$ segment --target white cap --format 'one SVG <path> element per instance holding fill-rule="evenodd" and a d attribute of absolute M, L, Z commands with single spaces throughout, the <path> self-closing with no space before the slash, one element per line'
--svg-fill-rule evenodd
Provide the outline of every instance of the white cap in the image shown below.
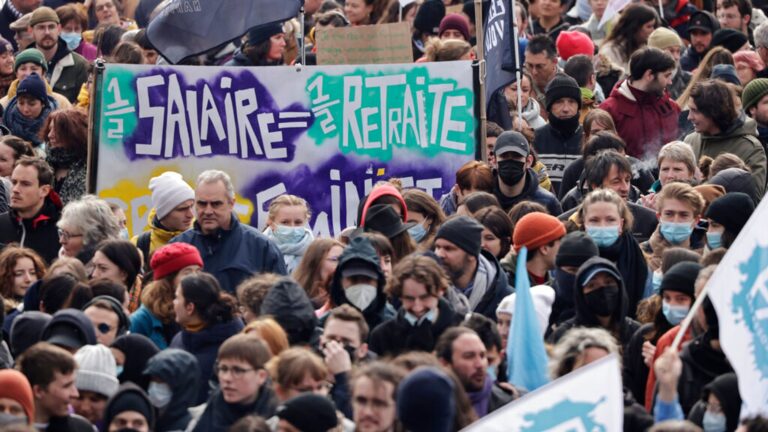
<path fill-rule="evenodd" d="M 116 361 L 109 348 L 103 345 L 99 344 L 97 345 L 85 345 L 76 352 L 74 357 L 78 365 L 75 380 L 75 386 L 80 391 L 89 391 L 109 397 L 113 396 L 117 391 L 119 387 L 119 382 L 117 378 L 117 374 Z"/>
<path fill-rule="evenodd" d="M 538 285 L 530 288 L 530 292 L 532 297 L 534 307 L 540 326 L 543 335 L 546 331 L 548 326 L 553 303 L 555 299 L 555 292 L 552 287 L 545 285 Z M 495 314 L 504 313 L 509 314 L 510 316 L 514 315 L 516 300 L 516 292 L 505 297 L 499 304 Z"/>
<path fill-rule="evenodd" d="M 157 177 L 152 178 L 149 183 L 149 188 L 151 192 L 152 205 L 156 210 L 157 219 L 162 219 L 176 207 L 187 200 L 194 200 L 195 195 L 193 190 L 184 180 L 180 173 L 168 171 Z"/>

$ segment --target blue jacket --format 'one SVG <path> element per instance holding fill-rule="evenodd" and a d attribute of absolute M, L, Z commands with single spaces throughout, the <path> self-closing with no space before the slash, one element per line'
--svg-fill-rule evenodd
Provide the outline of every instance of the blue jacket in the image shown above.
<path fill-rule="evenodd" d="M 152 312 L 143 305 L 138 310 L 131 315 L 130 324 L 130 332 L 136 334 L 141 334 L 147 337 L 161 350 L 167 349 L 168 345 L 163 332 L 163 325 L 160 319 L 155 316 Z"/>
<path fill-rule="evenodd" d="M 184 242 L 195 246 L 199 251 L 204 263 L 204 270 L 214 276 L 219 282 L 222 289 L 230 293 L 235 293 L 236 287 L 245 279 L 256 273 L 268 272 L 283 275 L 287 274 L 282 254 L 274 243 L 257 230 L 247 225 L 240 223 L 236 217 L 232 214 L 230 230 L 220 230 L 216 233 L 211 235 L 205 235 L 201 232 L 199 224 L 195 222 L 194 227 L 173 238 L 169 243 Z"/>
<path fill-rule="evenodd" d="M 208 398 L 209 388 L 208 383 L 213 374 L 213 368 L 220 345 L 228 338 L 240 332 L 244 327 L 240 319 L 234 319 L 229 321 L 209 326 L 198 332 L 190 332 L 186 330 L 180 331 L 172 340 L 170 347 L 182 349 L 192 354 L 197 358 L 200 374 L 200 383 L 197 398 L 194 399 L 192 406 L 204 403 Z"/>

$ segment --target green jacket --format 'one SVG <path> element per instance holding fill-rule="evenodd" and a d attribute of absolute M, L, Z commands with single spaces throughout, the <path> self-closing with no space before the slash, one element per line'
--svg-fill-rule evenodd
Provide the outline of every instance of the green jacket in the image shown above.
<path fill-rule="evenodd" d="M 756 184 L 759 196 L 763 196 L 765 192 L 766 180 L 766 156 L 765 151 L 757 137 L 757 125 L 753 119 L 741 116 L 732 127 L 718 135 L 703 135 L 697 132 L 692 133 L 685 137 L 684 141 L 690 144 L 698 161 L 703 156 L 714 158 L 723 153 L 731 153 L 741 158 L 750 169 Z"/>

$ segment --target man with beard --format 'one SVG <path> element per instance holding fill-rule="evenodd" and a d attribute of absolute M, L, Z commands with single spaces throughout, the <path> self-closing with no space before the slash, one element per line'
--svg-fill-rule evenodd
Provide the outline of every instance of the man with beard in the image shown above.
<path fill-rule="evenodd" d="M 455 327 L 446 331 L 439 339 L 434 352 L 443 366 L 450 369 L 458 377 L 468 396 L 478 417 L 481 418 L 502 407 L 513 400 L 520 391 L 510 391 L 498 385 L 488 374 L 488 360 L 485 346 L 476 332 L 466 327 Z"/>
<path fill-rule="evenodd" d="M 450 277 L 451 285 L 448 289 L 454 292 L 443 294 L 447 299 L 464 296 L 468 299 L 470 311 L 479 313 L 495 321 L 496 317 L 495 311 L 501 300 L 512 292 L 507 282 L 507 278 L 495 256 L 489 252 L 481 249 L 481 235 L 484 227 L 474 219 L 466 216 L 459 216 L 450 219 L 441 226 L 436 235 L 434 245 L 436 254 L 440 259 L 444 268 Z"/>
<path fill-rule="evenodd" d="M 530 151 L 529 144 L 525 137 L 517 131 L 505 131 L 499 135 L 495 142 L 494 153 L 497 162 L 496 179 L 493 192 L 504 210 L 508 211 L 518 203 L 526 200 L 536 202 L 545 206 L 550 214 L 557 215 L 561 213 L 561 207 L 555 196 L 540 186 L 538 180 L 536 172 L 531 168 L 534 162 L 534 158 Z"/>
<path fill-rule="evenodd" d="M 742 103 L 744 111 L 753 119 L 757 122 L 758 137 L 764 148 L 768 148 L 768 79 L 764 78 L 758 78 L 749 82 L 742 93 Z"/>
<path fill-rule="evenodd" d="M 81 88 L 88 78 L 88 61 L 78 54 L 69 50 L 66 43 L 60 36 L 62 28 L 57 14 L 53 9 L 43 6 L 34 11 L 30 19 L 30 29 L 35 41 L 30 47 L 36 48 L 43 53 L 48 64 L 46 77 L 55 92 L 65 96 L 70 102 L 75 103 Z"/>
<path fill-rule="evenodd" d="M 546 166 L 552 183 L 553 193 L 557 194 L 565 170 L 570 163 L 579 158 L 583 131 L 579 121 L 582 98 L 581 91 L 577 82 L 572 77 L 559 72 L 548 84 L 545 92 L 546 110 L 548 114 L 549 123 L 535 131 L 534 146 L 542 163 Z"/>
<path fill-rule="evenodd" d="M 630 59 L 630 76 L 615 86 L 609 97 L 600 107 L 609 112 L 615 123 L 618 134 L 627 143 L 627 154 L 639 159 L 656 158 L 661 146 L 677 138 L 680 108 L 675 101 L 671 99 L 666 89 L 671 83 L 676 64 L 674 59 L 668 52 L 652 47 L 645 47 L 635 52 Z"/>
<path fill-rule="evenodd" d="M 688 28 L 690 44 L 683 54 L 680 59 L 680 64 L 683 70 L 691 72 L 697 68 L 701 60 L 706 54 L 710 48 L 713 35 L 720 27 L 719 23 L 712 13 L 707 11 L 699 11 L 691 15 Z"/>
<path fill-rule="evenodd" d="M 361 368 L 356 373 L 351 386 L 353 413 L 353 418 L 357 432 L 392 432 L 396 430 L 397 422 L 395 398 L 396 400 L 396 391 L 400 382 L 405 376 L 405 371 L 398 367 L 385 362 L 375 362 Z"/>

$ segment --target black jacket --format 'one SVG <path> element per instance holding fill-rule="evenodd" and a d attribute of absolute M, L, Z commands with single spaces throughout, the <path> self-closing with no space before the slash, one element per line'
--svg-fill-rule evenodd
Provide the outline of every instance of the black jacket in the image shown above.
<path fill-rule="evenodd" d="M 437 341 L 441 334 L 448 328 L 456 325 L 461 321 L 462 317 L 454 313 L 448 302 L 440 297 L 438 304 L 438 315 L 437 320 L 434 324 L 426 320 L 416 326 L 411 325 L 405 318 L 405 310 L 401 308 L 394 319 L 384 322 L 374 329 L 369 339 L 369 349 L 380 356 L 389 356 L 393 357 L 408 351 L 421 351 L 432 352 Z"/>
<path fill-rule="evenodd" d="M 581 143 L 583 135 L 583 130 L 581 126 L 576 129 L 575 133 L 568 137 L 564 136 L 550 124 L 538 128 L 535 132 L 534 145 L 539 159 L 546 167 L 552 184 L 553 192 L 557 195 L 566 168 L 581 155 Z"/>
<path fill-rule="evenodd" d="M 251 404 L 244 405 L 227 403 L 224 399 L 222 393 L 218 390 L 212 395 L 207 404 L 203 413 L 192 431 L 195 432 L 226 432 L 236 422 L 241 418 L 250 415 L 256 415 L 266 418 L 270 418 L 275 413 L 277 405 L 277 400 L 274 393 L 271 388 L 271 382 L 267 379 L 261 387 L 258 395 L 255 401 Z"/>
<path fill-rule="evenodd" d="M 705 386 L 721 375 L 733 371 L 731 366 L 723 352 L 714 350 L 710 344 L 712 337 L 708 331 L 689 342 L 683 350 L 680 356 L 683 365 L 681 375 L 678 381 L 678 389 L 679 401 L 684 413 L 688 415 L 692 408 L 699 399 Z"/>
<path fill-rule="evenodd" d="M 19 243 L 22 247 L 32 248 L 50 265 L 58 256 L 59 249 L 58 232 L 56 224 L 60 217 L 61 206 L 57 198 L 47 197 L 40 211 L 32 218 L 21 220 L 14 210 L 0 214 L 0 244 Z"/>
<path fill-rule="evenodd" d="M 18 50 L 18 46 L 14 38 L 15 32 L 10 29 L 10 24 L 22 17 L 20 16 L 16 16 L 14 12 L 11 9 L 9 4 L 11 0 L 7 0 L 0 11 L 0 35 L 10 43 L 12 44 L 14 52 Z"/>
<path fill-rule="evenodd" d="M 70 414 L 69 416 L 63 417 L 54 417 L 50 418 L 48 426 L 45 430 L 47 432 L 94 432 L 94 427 L 87 419 L 75 414 Z"/>
<path fill-rule="evenodd" d="M 536 202 L 544 206 L 551 215 L 559 215 L 562 211 L 560 204 L 554 195 L 540 186 L 537 175 L 534 170 L 529 168 L 526 173 L 525 181 L 525 185 L 521 194 L 514 197 L 508 197 L 501 192 L 498 183 L 500 180 L 496 171 L 494 169 L 494 186 L 493 193 L 499 201 L 503 210 L 508 211 L 515 205 L 523 201 L 531 201 Z"/>
<path fill-rule="evenodd" d="M 578 282 L 582 275 L 589 272 L 598 265 L 611 268 L 615 273 L 620 273 L 617 267 L 609 260 L 599 257 L 593 257 L 586 261 L 580 268 L 576 276 L 576 285 L 574 290 L 576 313 L 575 317 L 566 321 L 556 328 L 550 338 L 550 343 L 557 343 L 567 331 L 575 327 L 601 327 L 598 318 L 586 304 L 583 288 Z M 612 328 L 607 329 L 617 340 L 622 348 L 622 352 L 626 352 L 627 346 L 632 336 L 641 325 L 627 316 L 628 302 L 623 281 L 620 280 L 616 306 L 611 318 Z"/>
<path fill-rule="evenodd" d="M 623 360 L 625 374 L 623 378 L 624 386 L 631 392 L 634 399 L 644 401 L 647 380 L 649 372 L 649 368 L 645 364 L 642 354 L 642 346 L 646 340 L 645 336 L 654 329 L 654 323 L 646 323 L 639 328 L 631 338 Z"/>
<path fill-rule="evenodd" d="M 395 317 L 395 310 L 388 304 L 384 289 L 386 285 L 386 278 L 380 267 L 378 256 L 370 241 L 362 237 L 357 237 L 352 239 L 339 258 L 338 265 L 331 282 L 329 293 L 331 302 L 334 307 L 346 304 L 357 308 L 348 301 L 342 286 L 342 271 L 353 261 L 362 261 L 374 268 L 378 276 L 377 285 L 377 296 L 365 310 L 361 311 L 370 329 L 374 329 L 380 324 Z M 327 315 L 320 320 L 323 327 Z"/>
<path fill-rule="evenodd" d="M 155 432 L 177 431 L 186 429 L 191 420 L 191 416 L 188 409 L 194 405 L 198 394 L 199 382 L 199 367 L 196 358 L 186 351 L 174 349 L 167 349 L 151 358 L 143 374 L 158 378 L 170 386 L 173 394 L 171 400 L 167 406 L 160 410 L 156 425 Z"/>

